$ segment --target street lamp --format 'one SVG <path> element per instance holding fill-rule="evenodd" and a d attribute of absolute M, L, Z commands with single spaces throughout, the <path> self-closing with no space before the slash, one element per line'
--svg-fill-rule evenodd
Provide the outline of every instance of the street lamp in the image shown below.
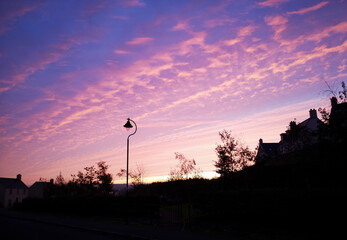
<path fill-rule="evenodd" d="M 133 129 L 133 124 L 132 126 L 131 121 L 135 126 L 135 131 L 128 136 L 127 141 L 127 169 L 126 178 L 126 182 L 127 196 L 128 194 L 128 181 L 129 165 L 129 140 L 130 136 L 134 135 L 135 134 L 137 130 L 137 126 L 135 122 L 129 118 L 128 117 L 126 124 L 124 126 L 128 132 L 132 127 Z"/>

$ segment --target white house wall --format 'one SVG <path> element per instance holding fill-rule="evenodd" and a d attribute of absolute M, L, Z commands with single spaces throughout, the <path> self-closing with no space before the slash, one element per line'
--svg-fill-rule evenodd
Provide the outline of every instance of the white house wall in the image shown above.
<path fill-rule="evenodd" d="M 24 189 L 5 189 L 4 203 L 4 207 L 7 208 L 12 207 L 14 203 L 21 203 L 23 200 L 24 199 L 28 197 L 28 190 Z"/>

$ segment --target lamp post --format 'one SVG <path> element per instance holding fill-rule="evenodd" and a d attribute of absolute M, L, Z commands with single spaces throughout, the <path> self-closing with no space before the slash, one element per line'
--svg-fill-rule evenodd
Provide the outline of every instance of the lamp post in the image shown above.
<path fill-rule="evenodd" d="M 130 136 L 134 135 L 137 131 L 137 126 L 135 122 L 129 118 L 128 117 L 126 124 L 124 126 L 128 132 L 132 127 L 133 129 L 133 124 L 132 126 L 131 121 L 135 126 L 135 131 L 128 136 L 127 141 L 127 165 L 126 180 L 126 184 L 127 196 L 128 194 L 128 182 L 129 166 L 129 140 Z"/>

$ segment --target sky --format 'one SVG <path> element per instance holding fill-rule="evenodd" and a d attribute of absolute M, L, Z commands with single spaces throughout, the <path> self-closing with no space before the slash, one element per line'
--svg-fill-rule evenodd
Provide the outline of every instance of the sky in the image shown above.
<path fill-rule="evenodd" d="M 310 108 L 329 107 L 329 97 L 326 82 L 335 90 L 347 76 L 347 0 L 254 0 L 174 0 L 34 1 L 5 0 L 0 2 L 0 177 L 15 177 L 20 173 L 24 182 L 29 185 L 40 179 L 54 179 L 61 172 L 65 179 L 71 179 L 71 175 L 99 161 L 106 161 L 116 181 L 125 182 L 115 176 L 121 168 L 126 168 L 126 141 L 129 133 L 123 127 L 129 117 L 138 125 L 138 132 L 130 138 L 130 170 L 138 165 L 144 168 L 147 182 L 164 179 L 177 164 L 174 153 L 178 152 L 195 161 L 205 176 L 214 176 L 216 155 L 215 148 L 220 141 L 218 133 L 224 129 L 229 130 L 253 150 L 261 137 L 266 142 L 278 142 L 290 121 L 295 120 L 299 122 L 308 119 Z"/>

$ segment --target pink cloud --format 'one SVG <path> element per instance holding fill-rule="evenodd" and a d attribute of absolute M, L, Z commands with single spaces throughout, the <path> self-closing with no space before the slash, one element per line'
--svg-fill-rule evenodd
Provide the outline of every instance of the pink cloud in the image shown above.
<path fill-rule="evenodd" d="M 158 52 L 160 53 L 156 53 L 153 57 L 154 60 L 160 60 L 164 61 L 169 62 L 173 61 L 171 54 L 168 52 Z"/>
<path fill-rule="evenodd" d="M 238 43 L 239 41 L 240 43 L 240 39 L 236 38 L 234 39 L 226 40 L 222 43 L 224 43 L 224 45 L 228 46 L 232 46 Z"/>
<path fill-rule="evenodd" d="M 207 20 L 204 22 L 204 26 L 207 28 L 214 28 L 218 26 L 221 26 L 230 25 L 236 22 L 236 19 L 222 18 L 224 19 L 211 19 Z"/>
<path fill-rule="evenodd" d="M 104 110 L 104 106 L 100 105 L 102 106 L 99 106 L 89 107 L 83 110 L 79 111 L 77 111 L 68 116 L 60 122 L 59 123 L 56 127 L 59 128 L 67 124 L 69 124 L 82 119 L 86 117 L 87 115 L 96 113 Z"/>
<path fill-rule="evenodd" d="M 9 87 L 3 87 L 1 88 L 0 89 L 0 94 L 3 92 L 7 91 L 11 88 Z"/>
<path fill-rule="evenodd" d="M 207 67 L 212 68 L 223 67 L 230 66 L 230 54 L 226 54 L 222 55 L 217 56 L 219 57 L 213 58 L 209 58 L 209 61 L 212 63 Z"/>
<path fill-rule="evenodd" d="M 250 26 L 241 27 L 238 32 L 238 36 L 240 37 L 244 37 L 249 36 L 255 31 L 256 27 L 252 25 L 248 25 Z"/>
<path fill-rule="evenodd" d="M 263 7 L 271 7 L 280 5 L 280 4 L 288 1 L 290 0 L 267 0 L 265 1 L 256 3 L 260 6 Z"/>
<path fill-rule="evenodd" d="M 154 38 L 146 37 L 138 37 L 126 42 L 127 45 L 139 45 L 146 44 L 154 40 L 152 39 Z"/>
<path fill-rule="evenodd" d="M 274 39 L 278 41 L 281 39 L 281 34 L 285 29 L 286 31 L 286 23 L 288 22 L 287 18 L 286 18 L 282 16 L 267 16 L 266 18 L 265 16 L 265 21 L 267 24 L 268 25 L 272 27 L 275 31 Z"/>
<path fill-rule="evenodd" d="M 194 45 L 202 47 L 206 44 L 204 42 L 207 34 L 203 30 L 203 32 L 194 33 L 194 37 L 184 41 L 179 44 L 178 50 L 180 50 L 180 54 L 184 55 L 185 54 L 189 52 Z"/>
<path fill-rule="evenodd" d="M 317 58 L 321 58 L 331 53 L 337 53 L 341 54 L 346 51 L 347 51 L 347 40 L 340 45 L 338 45 L 330 48 L 325 45 L 322 45 L 317 47 L 311 51 L 307 52 L 299 52 L 294 55 L 291 57 L 286 59 L 286 62 L 277 63 L 273 63 L 271 67 L 273 72 L 275 73 L 280 72 L 286 72 L 290 70 L 294 67 L 299 65 L 303 65 L 307 63 L 309 61 Z"/>
<path fill-rule="evenodd" d="M 288 51 L 292 51 L 302 44 L 307 43 L 305 42 L 312 41 L 318 43 L 322 41 L 326 38 L 330 37 L 334 34 L 345 34 L 347 31 L 347 22 L 341 22 L 335 25 L 326 27 L 323 29 L 319 29 L 319 31 L 316 31 L 312 33 L 303 34 L 296 38 L 288 40 L 286 39 L 281 38 L 280 33 L 286 29 L 286 24 L 282 25 L 273 25 L 272 27 L 275 31 L 275 35 L 274 39 L 280 42 L 282 46 L 286 46 Z M 277 21 L 277 23 L 281 22 L 282 21 Z M 276 21 L 273 22 L 276 23 Z"/>
<path fill-rule="evenodd" d="M 121 50 L 115 50 L 114 53 L 122 55 L 126 54 L 130 54 L 130 52 L 129 51 Z"/>
<path fill-rule="evenodd" d="M 190 30 L 190 28 L 189 23 L 190 19 L 186 19 L 188 20 L 180 21 L 173 27 L 172 28 L 171 30 L 175 31 L 179 31 L 182 30 L 186 31 Z"/>
<path fill-rule="evenodd" d="M 297 14 L 301 15 L 305 14 L 309 12 L 315 11 L 323 7 L 329 3 L 328 1 L 324 1 L 322 2 L 317 4 L 311 7 L 306 8 L 296 11 L 288 12 L 288 14 Z"/>
<path fill-rule="evenodd" d="M 327 27 L 321 31 L 317 32 L 319 33 L 312 34 L 308 36 L 302 36 L 303 40 L 317 41 L 318 42 L 322 40 L 323 38 L 331 36 L 332 33 L 346 33 L 347 31 L 347 21 L 345 21 L 333 26 Z"/>
<path fill-rule="evenodd" d="M 265 17 L 265 21 L 269 26 L 273 26 L 282 25 L 286 24 L 288 21 L 285 17 L 281 16 L 267 16 L 269 17 Z"/>
<path fill-rule="evenodd" d="M 252 35 L 252 34 L 256 29 L 256 27 L 252 25 L 247 25 L 249 26 L 240 27 L 238 30 L 237 37 L 232 39 L 226 40 L 223 41 L 223 44 L 227 46 L 232 46 L 240 42 L 248 36 Z"/>

